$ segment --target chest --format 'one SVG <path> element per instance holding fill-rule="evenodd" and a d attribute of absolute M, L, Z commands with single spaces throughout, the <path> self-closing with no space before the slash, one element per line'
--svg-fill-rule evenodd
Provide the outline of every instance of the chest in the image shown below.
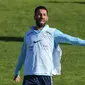
<path fill-rule="evenodd" d="M 39 45 L 43 45 L 47 46 L 51 45 L 54 41 L 54 37 L 53 37 L 52 33 L 51 33 L 47 31 L 39 33 L 31 33 L 31 34 L 26 36 L 26 43 L 28 47 L 30 46 Z"/>

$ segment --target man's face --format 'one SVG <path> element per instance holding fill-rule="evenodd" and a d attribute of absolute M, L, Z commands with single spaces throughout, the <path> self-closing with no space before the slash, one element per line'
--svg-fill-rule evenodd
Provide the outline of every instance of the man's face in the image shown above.
<path fill-rule="evenodd" d="M 43 9 L 39 9 L 35 15 L 34 18 L 36 22 L 36 25 L 39 27 L 44 27 L 45 26 L 47 21 L 48 21 L 48 18 L 47 11 Z"/>

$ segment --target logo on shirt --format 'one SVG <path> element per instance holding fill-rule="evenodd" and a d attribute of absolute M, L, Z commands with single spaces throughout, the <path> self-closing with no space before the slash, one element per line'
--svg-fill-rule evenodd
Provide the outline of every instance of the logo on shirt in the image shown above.
<path fill-rule="evenodd" d="M 36 40 L 38 41 L 33 41 L 33 43 L 37 43 L 41 41 L 42 40 Z"/>

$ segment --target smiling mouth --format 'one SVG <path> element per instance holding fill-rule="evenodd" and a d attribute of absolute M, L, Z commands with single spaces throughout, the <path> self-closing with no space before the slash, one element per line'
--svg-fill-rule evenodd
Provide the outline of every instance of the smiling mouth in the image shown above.
<path fill-rule="evenodd" d="M 46 21 L 44 19 L 40 19 L 40 21 Z"/>
<path fill-rule="evenodd" d="M 44 20 L 40 20 L 41 23 L 46 21 L 44 21 Z"/>
<path fill-rule="evenodd" d="M 41 27 L 45 26 L 45 22 L 46 24 L 45 20 L 41 19 L 36 21 L 37 26 Z"/>
<path fill-rule="evenodd" d="M 44 23 L 44 21 L 40 21 L 40 23 Z"/>

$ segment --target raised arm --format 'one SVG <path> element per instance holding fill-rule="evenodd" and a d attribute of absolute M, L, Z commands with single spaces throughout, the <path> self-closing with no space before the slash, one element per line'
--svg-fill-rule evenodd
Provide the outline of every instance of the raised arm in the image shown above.
<path fill-rule="evenodd" d="M 73 37 L 69 35 L 65 34 L 58 30 L 56 30 L 54 34 L 55 39 L 57 43 L 67 43 L 75 45 L 80 45 L 85 46 L 85 40 L 81 39 L 77 37 Z"/>

